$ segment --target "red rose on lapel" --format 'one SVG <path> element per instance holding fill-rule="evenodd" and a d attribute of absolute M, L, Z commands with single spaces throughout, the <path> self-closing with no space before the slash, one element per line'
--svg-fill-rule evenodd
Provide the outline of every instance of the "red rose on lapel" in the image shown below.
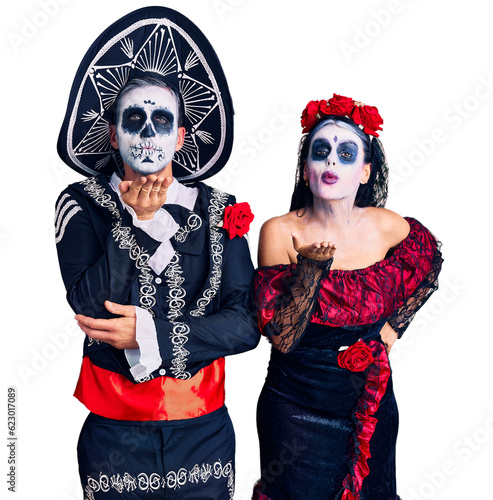
<path fill-rule="evenodd" d="M 223 227 L 227 231 L 230 238 L 231 239 L 236 236 L 240 236 L 241 237 L 248 232 L 250 228 L 250 224 L 253 220 L 254 216 L 250 209 L 250 205 L 246 202 L 243 202 L 232 205 L 226 207 L 224 212 Z"/>
<path fill-rule="evenodd" d="M 338 356 L 338 362 L 339 366 L 354 372 L 360 372 L 365 370 L 374 360 L 371 349 L 362 341 L 359 341 L 354 344 L 345 350 L 340 352 Z"/>

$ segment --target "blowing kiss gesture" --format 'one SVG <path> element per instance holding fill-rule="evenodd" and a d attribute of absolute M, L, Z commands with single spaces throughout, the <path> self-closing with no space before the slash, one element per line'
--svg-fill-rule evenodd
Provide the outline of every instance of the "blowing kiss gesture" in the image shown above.
<path fill-rule="evenodd" d="M 315 242 L 311 244 L 308 244 L 300 240 L 298 236 L 293 232 L 291 234 L 294 248 L 302 257 L 318 261 L 324 261 L 328 260 L 334 256 L 336 248 L 336 245 L 330 241 Z"/>
<path fill-rule="evenodd" d="M 299 239 L 299 237 L 294 232 L 291 234 L 294 248 L 300 255 L 306 258 L 318 261 L 326 261 L 334 256 L 336 249 L 336 245 L 330 241 L 315 242 L 311 244 L 307 244 Z M 386 347 L 387 353 L 389 353 L 393 345 L 397 339 L 397 334 L 388 323 L 387 321 L 380 332 L 380 335 Z"/>
<path fill-rule="evenodd" d="M 167 190 L 173 181 L 173 177 L 165 177 L 162 173 L 159 175 L 151 174 L 146 177 L 138 176 L 132 181 L 128 180 L 121 182 L 119 186 L 123 201 L 134 209 L 139 220 L 148 220 L 152 219 L 155 213 L 166 202 Z"/>

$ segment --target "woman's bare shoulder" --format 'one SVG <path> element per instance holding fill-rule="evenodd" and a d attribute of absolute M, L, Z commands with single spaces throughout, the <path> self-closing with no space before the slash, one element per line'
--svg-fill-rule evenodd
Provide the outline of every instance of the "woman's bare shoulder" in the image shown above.
<path fill-rule="evenodd" d="M 389 248 L 393 248 L 403 241 L 409 234 L 410 230 L 410 226 L 406 219 L 391 210 L 384 208 L 372 207 L 368 207 L 367 213 L 372 222 L 389 245 Z"/>
<path fill-rule="evenodd" d="M 292 211 L 282 215 L 276 216 L 272 218 L 267 220 L 262 226 L 261 231 L 269 233 L 278 234 L 286 233 L 291 234 L 291 232 L 295 230 L 297 225 L 297 220 L 296 211 Z"/>
<path fill-rule="evenodd" d="M 292 240 L 291 234 L 296 228 L 296 212 L 289 212 L 289 213 L 271 218 L 264 223 L 260 231 L 258 257 L 259 255 L 259 265 L 266 266 L 281 264 L 288 264 L 291 262 L 290 255 L 293 251 Z"/>

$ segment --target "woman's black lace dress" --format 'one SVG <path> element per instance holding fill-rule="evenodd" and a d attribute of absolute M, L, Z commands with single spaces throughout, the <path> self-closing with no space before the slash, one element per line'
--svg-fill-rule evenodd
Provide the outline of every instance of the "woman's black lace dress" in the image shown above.
<path fill-rule="evenodd" d="M 258 268 L 256 275 L 255 289 L 260 328 L 273 344 L 267 378 L 259 400 L 257 417 L 261 454 L 261 479 L 256 486 L 254 497 L 263 500 L 311 499 L 316 500 L 397 500 L 395 477 L 395 448 L 398 424 L 398 413 L 392 387 L 391 372 L 386 351 L 379 333 L 386 320 L 401 336 L 418 310 L 437 287 L 437 279 L 442 263 L 440 245 L 431 233 L 416 220 L 408 218 L 411 229 L 407 238 L 385 259 L 367 268 L 353 271 L 338 270 L 330 271 L 331 261 L 320 263 L 300 258 L 297 264 Z"/>

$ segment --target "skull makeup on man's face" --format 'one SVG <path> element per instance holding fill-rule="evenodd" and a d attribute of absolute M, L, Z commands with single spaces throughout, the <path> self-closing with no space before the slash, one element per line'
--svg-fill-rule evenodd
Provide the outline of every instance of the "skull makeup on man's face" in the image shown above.
<path fill-rule="evenodd" d="M 121 157 L 126 164 L 134 171 L 143 175 L 149 175 L 163 170 L 172 159 L 175 151 L 178 135 L 178 104 L 176 98 L 168 89 L 151 85 L 133 88 L 122 96 L 118 104 L 118 113 L 116 125 L 116 136 Z"/>

